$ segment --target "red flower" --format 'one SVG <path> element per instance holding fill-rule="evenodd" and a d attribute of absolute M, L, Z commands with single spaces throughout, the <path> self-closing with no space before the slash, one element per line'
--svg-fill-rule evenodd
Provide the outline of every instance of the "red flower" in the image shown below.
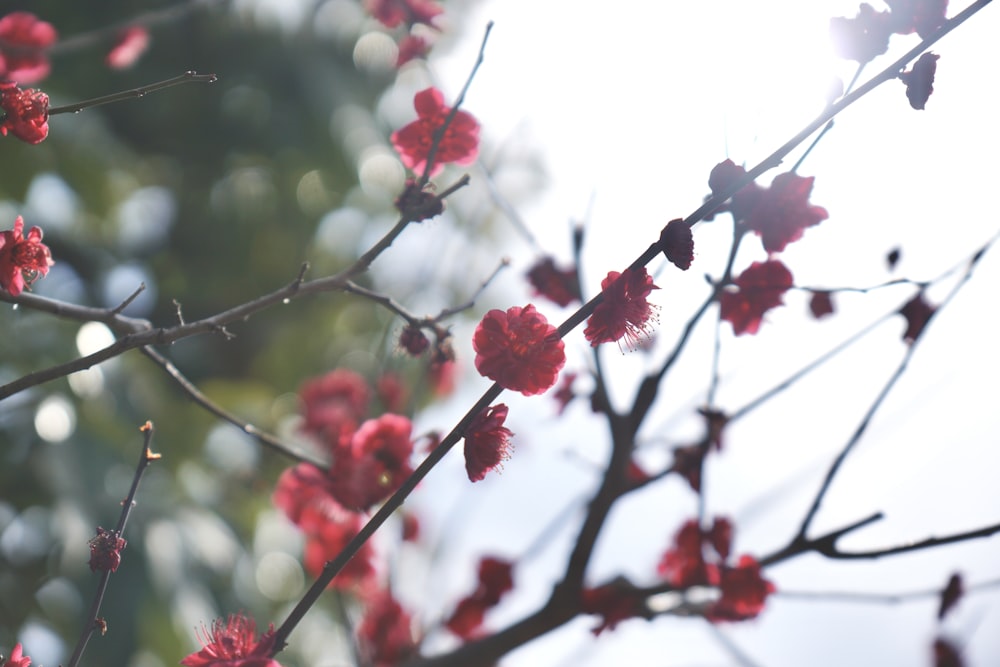
<path fill-rule="evenodd" d="M 503 425 L 508 413 L 508 407 L 504 404 L 498 404 L 482 411 L 474 417 L 466 429 L 464 434 L 465 442 L 464 450 L 467 473 L 471 482 L 481 481 L 488 471 L 496 468 L 511 457 L 511 448 L 510 439 L 514 434 Z"/>
<path fill-rule="evenodd" d="M 738 180 L 746 175 L 746 171 L 742 166 L 736 165 L 731 159 L 727 159 L 713 167 L 710 173 L 709 180 L 709 186 L 712 193 L 715 196 L 719 195 L 733 186 Z"/>
<path fill-rule="evenodd" d="M 565 362 L 564 343 L 557 336 L 556 329 L 530 304 L 523 308 L 514 306 L 505 312 L 497 309 L 489 311 L 477 327 L 473 337 L 473 347 L 476 353 L 475 366 L 480 374 L 497 382 L 505 388 L 517 391 L 527 396 L 541 394 L 554 384 Z"/>
<path fill-rule="evenodd" d="M 202 650 L 183 659 L 179 664 L 191 667 L 282 667 L 279 663 L 270 656 L 274 643 L 273 628 L 256 640 L 256 626 L 253 620 L 241 614 L 234 614 L 225 619 L 214 620 L 210 631 L 203 626 L 198 636 L 203 646 Z"/>
<path fill-rule="evenodd" d="M 365 7 L 368 12 L 387 27 L 393 28 L 405 22 L 408 26 L 418 23 L 431 25 L 431 19 L 445 11 L 432 0 L 365 0 Z"/>
<path fill-rule="evenodd" d="M 676 219 L 669 222 L 663 229 L 660 236 L 660 244 L 667 259 L 683 271 L 690 268 L 693 258 L 694 247 L 693 236 L 690 226 L 684 223 L 683 219 Z"/>
<path fill-rule="evenodd" d="M 812 291 L 809 306 L 811 312 L 814 318 L 820 319 L 833 313 L 834 309 L 830 291 Z"/>
<path fill-rule="evenodd" d="M 3 664 L 2 667 L 30 667 L 30 657 L 22 655 L 22 644 L 18 643 L 13 648 L 9 657 Z"/>
<path fill-rule="evenodd" d="M 815 225 L 828 217 L 827 211 L 821 207 L 810 205 L 808 201 L 814 181 L 814 177 L 802 177 L 790 172 L 777 175 L 768 189 L 760 189 L 753 206 L 748 212 L 744 221 L 747 227 L 760 235 L 765 249 L 770 253 L 781 252 L 788 244 L 801 238 L 805 228 Z"/>
<path fill-rule="evenodd" d="M 711 621 L 735 621 L 753 619 L 763 610 L 767 597 L 775 591 L 775 586 L 761 576 L 759 563 L 751 556 L 742 555 L 735 567 L 724 566 L 721 570 L 720 588 L 722 595 L 706 612 L 706 617 Z"/>
<path fill-rule="evenodd" d="M 903 335 L 903 340 L 908 343 L 913 343 L 920 335 L 928 322 L 936 311 L 936 308 L 927 303 L 924 298 L 922 292 L 920 292 L 904 305 L 898 312 L 903 315 L 907 322 L 907 328 Z"/>
<path fill-rule="evenodd" d="M 700 445 L 691 445 L 676 448 L 673 452 L 674 459 L 671 471 L 675 472 L 682 476 L 696 493 L 700 493 L 701 485 L 701 477 L 703 462 L 708 450 Z"/>
<path fill-rule="evenodd" d="M 419 356 L 428 349 L 430 342 L 418 326 L 409 325 L 402 330 L 399 339 L 399 345 L 404 349 L 412 356 Z"/>
<path fill-rule="evenodd" d="M 45 50 L 57 40 L 57 33 L 51 24 L 41 20 L 29 12 L 17 11 L 0 18 L 0 74 L 3 78 L 25 84 L 36 82 L 46 77 L 50 70 L 50 66 Z"/>
<path fill-rule="evenodd" d="M 143 25 L 133 25 L 119 32 L 114 46 L 107 56 L 105 61 L 108 66 L 114 69 L 126 69 L 135 64 L 148 47 L 150 39 L 149 32 Z"/>
<path fill-rule="evenodd" d="M 347 443 L 334 449 L 334 460 L 329 473 L 331 494 L 346 508 L 361 511 L 366 510 L 395 491 L 412 472 L 409 459 L 413 449 L 410 437 L 412 425 L 409 419 L 403 416 L 387 413 L 378 418 L 364 422 Z"/>
<path fill-rule="evenodd" d="M 115 572 L 119 567 L 121 560 L 121 551 L 126 545 L 126 540 L 120 537 L 116 531 L 109 531 L 98 526 L 96 536 L 89 541 L 91 556 L 89 566 L 92 571 L 104 571 Z"/>
<path fill-rule="evenodd" d="M 421 173 L 425 170 L 433 142 L 434 133 L 442 126 L 451 109 L 444 104 L 442 92 L 432 87 L 417 93 L 414 99 L 414 105 L 419 118 L 391 135 L 391 142 L 399 154 L 404 165 L 416 173 Z M 480 126 L 474 116 L 460 109 L 455 115 L 442 137 L 435 152 L 430 177 L 438 174 L 446 163 L 454 163 L 465 166 L 473 163 L 477 157 Z"/>
<path fill-rule="evenodd" d="M 924 110 L 930 95 L 933 91 L 933 84 L 936 71 L 936 63 L 940 56 L 928 52 L 923 54 L 916 62 L 911 69 L 900 74 L 900 80 L 906 85 L 906 95 L 912 108 L 916 110 Z"/>
<path fill-rule="evenodd" d="M 370 400 L 370 391 L 364 379 L 355 372 L 344 369 L 336 369 L 321 377 L 306 381 L 298 391 L 303 405 L 304 419 L 303 430 L 321 438 L 330 449 L 338 447 L 342 438 L 349 437 L 368 413 Z"/>
<path fill-rule="evenodd" d="M 537 262 L 529 271 L 527 276 L 537 295 L 543 296 L 564 308 L 574 301 L 579 301 L 581 297 L 579 281 L 575 267 L 560 269 L 556 267 L 553 258 L 547 256 Z"/>
<path fill-rule="evenodd" d="M 0 82 L 0 107 L 5 113 L 0 128 L 0 135 L 6 136 L 9 132 L 19 139 L 31 144 L 38 144 L 46 138 L 48 133 L 48 119 L 49 97 L 44 93 L 33 89 L 21 90 L 13 82 Z"/>
<path fill-rule="evenodd" d="M 364 517 L 343 507 L 333 498 L 329 476 L 311 464 L 302 463 L 284 471 L 279 479 L 272 497 L 273 503 L 286 514 L 290 520 L 302 530 L 306 539 L 304 562 L 307 570 L 314 575 L 318 575 L 327 561 L 335 557 L 359 531 L 364 522 Z M 330 585 L 340 588 L 365 587 L 370 584 L 375 571 L 372 565 L 373 548 L 368 541 Z"/>
<path fill-rule="evenodd" d="M 423 59 L 426 55 L 430 48 L 430 44 L 423 37 L 414 35 L 408 35 L 398 44 L 398 53 L 396 65 L 397 68 L 401 67 L 408 62 L 415 59 Z"/>
<path fill-rule="evenodd" d="M 842 58 L 854 60 L 860 64 L 868 62 L 887 51 L 890 37 L 893 31 L 892 18 L 889 12 L 876 12 L 870 4 L 862 3 L 858 14 L 854 19 L 843 17 L 833 18 L 830 22 L 830 32 L 837 55 Z"/>
<path fill-rule="evenodd" d="M 696 585 L 716 585 L 719 580 L 718 565 L 706 563 L 703 553 L 702 546 L 704 536 L 697 520 L 689 520 L 683 524 L 674 539 L 674 546 L 665 553 L 658 567 L 658 572 L 677 588 L 685 588 Z"/>
<path fill-rule="evenodd" d="M 619 622 L 642 615 L 649 616 L 641 597 L 637 598 L 635 594 L 629 594 L 629 590 L 618 580 L 595 588 L 583 589 L 581 596 L 581 612 L 592 614 L 598 614 L 602 616 L 601 622 L 590 631 L 597 637 L 605 630 L 614 630 Z"/>
<path fill-rule="evenodd" d="M 49 248 L 41 243 L 42 231 L 38 226 L 32 227 L 26 239 L 22 236 L 24 224 L 22 217 L 18 216 L 15 220 L 13 230 L 0 232 L 0 286 L 14 296 L 19 295 L 25 287 L 46 274 L 53 263 Z"/>
<path fill-rule="evenodd" d="M 480 562 L 478 587 L 473 593 L 460 601 L 452 615 L 445 624 L 455 635 L 468 640 L 482 625 L 486 611 L 497 605 L 504 594 L 513 589 L 512 564 L 506 561 L 491 557 L 485 557 Z"/>
<path fill-rule="evenodd" d="M 594 348 L 602 342 L 616 341 L 625 338 L 629 347 L 636 348 L 641 338 L 649 333 L 648 321 L 654 316 L 654 306 L 648 303 L 647 298 L 653 289 L 657 289 L 645 268 L 641 266 L 638 270 L 626 269 L 622 274 L 611 270 L 601 284 L 604 297 L 602 302 L 596 306 L 584 331 L 584 335 Z"/>
<path fill-rule="evenodd" d="M 362 653 L 366 659 L 363 663 L 375 667 L 392 667 L 401 663 L 415 653 L 416 647 L 411 626 L 411 617 L 393 597 L 388 591 L 383 591 L 370 603 L 357 630 L 358 641 Z"/>
<path fill-rule="evenodd" d="M 722 319 L 731 322 L 735 335 L 757 333 L 765 313 L 769 310 L 783 304 L 783 295 L 793 284 L 792 274 L 779 260 L 769 260 L 763 263 L 755 262 L 733 281 L 737 291 L 723 291 L 719 298 Z"/>

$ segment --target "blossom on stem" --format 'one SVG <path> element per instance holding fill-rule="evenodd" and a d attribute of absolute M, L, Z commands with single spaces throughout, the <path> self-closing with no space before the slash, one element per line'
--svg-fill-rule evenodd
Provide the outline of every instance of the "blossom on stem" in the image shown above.
<path fill-rule="evenodd" d="M 712 622 L 749 620 L 756 617 L 763 610 L 768 596 L 776 590 L 774 584 L 761 577 L 760 566 L 754 558 L 748 555 L 742 555 L 735 566 L 722 566 L 720 582 L 721 596 L 706 612 L 706 617 Z"/>
<path fill-rule="evenodd" d="M 23 649 L 21 644 L 17 643 L 13 648 L 10 655 L 5 662 L 3 662 L 2 667 L 31 667 L 30 657 L 23 655 Z"/>
<path fill-rule="evenodd" d="M 669 261 L 682 270 L 689 269 L 693 261 L 694 245 L 691 227 L 685 223 L 683 219 L 673 219 L 662 229 L 660 237 L 660 243 L 663 253 Z"/>
<path fill-rule="evenodd" d="M 419 118 L 391 134 L 391 143 L 399 154 L 404 165 L 419 175 L 424 171 L 434 143 L 434 135 L 443 125 L 451 110 L 444 102 L 443 94 L 435 88 L 431 87 L 417 93 L 414 99 L 414 105 Z M 473 116 L 463 110 L 458 110 L 440 139 L 433 157 L 433 163 L 429 176 L 439 174 L 447 162 L 465 166 L 472 164 L 477 158 L 480 126 Z"/>
<path fill-rule="evenodd" d="M 940 56 L 928 52 L 923 54 L 914 64 L 911 70 L 905 71 L 898 76 L 905 85 L 907 98 L 912 108 L 916 110 L 924 110 L 930 95 L 933 91 L 933 84 L 936 71 L 936 63 Z"/>
<path fill-rule="evenodd" d="M 91 557 L 88 563 L 91 571 L 103 571 L 116 572 L 121 562 L 121 550 L 125 548 L 127 542 L 115 531 L 109 531 L 98 526 L 96 536 L 89 541 Z"/>
<path fill-rule="evenodd" d="M 554 385 L 566 359 L 563 342 L 557 335 L 555 327 L 548 323 L 545 317 L 530 304 L 524 307 L 511 307 L 506 312 L 496 309 L 487 312 L 473 334 L 473 347 L 476 353 L 475 366 L 480 374 L 497 382 L 505 388 L 517 391 L 527 396 L 541 394 Z"/>
<path fill-rule="evenodd" d="M 665 552 L 658 566 L 658 572 L 676 588 L 685 588 L 696 585 L 716 585 L 719 580 L 719 572 L 717 564 L 705 562 L 702 546 L 704 536 L 697 519 L 685 522 L 675 536 L 673 547 Z"/>
<path fill-rule="evenodd" d="M 11 82 L 0 82 L 0 106 L 5 114 L 0 125 L 0 135 L 6 136 L 9 132 L 19 139 L 31 144 L 38 144 L 46 138 L 48 133 L 48 119 L 49 99 L 46 93 L 32 89 L 22 90 Z"/>
<path fill-rule="evenodd" d="M 820 319 L 834 313 L 834 309 L 831 292 L 823 290 L 816 290 L 811 292 L 809 306 L 812 316 L 816 319 Z"/>
<path fill-rule="evenodd" d="M 659 289 L 654 283 L 644 266 L 636 270 L 627 268 L 622 274 L 611 270 L 601 284 L 604 298 L 595 308 L 584 331 L 584 335 L 594 348 L 604 342 L 625 340 L 630 349 L 637 347 L 642 338 L 649 333 L 649 321 L 653 318 L 655 307 L 648 302 L 647 298 L 653 289 Z"/>
<path fill-rule="evenodd" d="M 596 614 L 602 617 L 598 625 L 591 629 L 591 633 L 595 636 L 599 636 L 604 630 L 614 630 L 619 623 L 625 620 L 649 614 L 641 597 L 629 592 L 618 579 L 608 584 L 593 588 L 586 588 L 581 593 L 581 611 L 590 614 Z"/>
<path fill-rule="evenodd" d="M 258 639 L 254 620 L 242 614 L 232 614 L 226 619 L 215 619 L 210 630 L 203 626 L 198 634 L 203 647 L 199 652 L 191 654 L 179 663 L 188 667 L 282 667 L 270 656 L 274 643 L 274 633 L 273 626 Z"/>
<path fill-rule="evenodd" d="M 15 11 L 0 18 L 0 77 L 23 84 L 33 83 L 44 79 L 50 71 L 50 66 L 46 51 L 58 38 L 57 32 L 51 24 L 40 20 L 31 12 Z"/>
<path fill-rule="evenodd" d="M 24 221 L 19 215 L 15 220 L 13 230 L 0 232 L 0 286 L 13 296 L 19 295 L 25 287 L 47 273 L 53 262 L 49 248 L 41 242 L 42 230 L 36 226 L 32 227 L 25 239 L 23 235 Z"/>
<path fill-rule="evenodd" d="M 484 410 L 474 417 L 467 427 L 464 434 L 465 443 L 464 452 L 468 477 L 471 482 L 482 481 L 489 470 L 498 468 L 502 463 L 510 458 L 512 446 L 510 442 L 513 433 L 503 425 L 508 413 L 508 407 L 504 404 L 498 404 Z"/>
<path fill-rule="evenodd" d="M 919 292 L 898 311 L 906 319 L 907 327 L 903 335 L 903 340 L 908 343 L 912 344 L 921 334 L 930 319 L 936 311 L 936 308 L 930 305 L 924 298 L 923 292 Z"/>
<path fill-rule="evenodd" d="M 763 263 L 755 262 L 734 280 L 735 291 L 724 290 L 719 297 L 721 318 L 731 323 L 735 335 L 756 334 L 767 311 L 783 304 L 783 294 L 793 285 L 793 277 L 789 270 L 779 260 L 769 260 Z"/>
<path fill-rule="evenodd" d="M 371 392 L 365 380 L 358 373 L 345 369 L 336 369 L 323 376 L 311 379 L 303 383 L 299 391 L 300 399 L 302 403 L 304 420 L 302 427 L 304 431 L 320 438 L 329 449 L 337 448 L 344 437 L 349 438 L 368 413 L 371 397 Z"/>

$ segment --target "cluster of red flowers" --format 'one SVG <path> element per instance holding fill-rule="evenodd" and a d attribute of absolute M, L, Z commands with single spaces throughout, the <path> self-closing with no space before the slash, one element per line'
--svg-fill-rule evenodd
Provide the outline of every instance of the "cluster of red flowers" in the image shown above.
<path fill-rule="evenodd" d="M 463 110 L 457 111 L 438 142 L 432 157 L 431 152 L 434 145 L 434 135 L 444 124 L 452 109 L 445 104 L 443 94 L 434 87 L 416 93 L 414 105 L 418 115 L 418 119 L 391 134 L 391 143 L 399 154 L 404 165 L 417 174 L 422 174 L 426 169 L 428 160 L 433 160 L 429 176 L 436 176 L 448 162 L 464 166 L 472 164 L 477 158 L 480 126 L 473 116 Z"/>
<path fill-rule="evenodd" d="M 484 557 L 479 563 L 478 582 L 476 590 L 460 601 L 453 613 L 445 623 L 446 627 L 455 634 L 465 640 L 473 638 L 480 630 L 484 621 L 485 612 L 497 605 L 504 594 L 513 589 L 512 569 L 513 565 L 508 561 L 493 557 Z"/>
<path fill-rule="evenodd" d="M 674 586 L 681 589 L 693 586 L 717 586 L 721 593 L 719 599 L 709 605 L 705 612 L 706 618 L 712 621 L 731 621 L 746 620 L 756 617 L 763 609 L 767 598 L 775 589 L 774 585 L 761 576 L 760 567 L 755 559 L 747 555 L 740 556 L 735 565 L 728 564 L 731 548 L 733 530 L 731 522 L 723 518 L 716 518 L 710 530 L 703 530 L 696 520 L 686 521 L 675 536 L 673 546 L 665 552 L 657 570 Z M 706 550 L 710 555 L 706 559 Z"/>
<path fill-rule="evenodd" d="M 24 289 L 38 278 L 45 275 L 53 264 L 49 248 L 41 242 L 42 230 L 36 226 L 30 229 L 27 238 L 23 236 L 24 221 L 19 215 L 15 220 L 13 230 L 0 232 L 0 286 L 13 296 L 19 295 Z"/>
<path fill-rule="evenodd" d="M 828 217 L 826 209 L 809 203 L 814 178 L 802 177 L 792 172 L 777 175 L 769 188 L 763 188 L 751 182 L 733 195 L 729 201 L 716 211 L 729 210 L 742 230 L 755 232 L 760 238 L 769 258 L 766 262 L 755 262 L 722 291 L 719 298 L 722 319 L 730 322 L 736 335 L 757 333 L 767 311 L 783 304 L 783 295 L 793 284 L 792 274 L 782 262 L 774 257 L 790 244 L 802 238 L 805 229 L 816 225 Z M 746 171 L 728 159 L 713 168 L 709 178 L 709 185 L 714 196 L 729 191 L 738 181 L 746 176 Z M 826 292 L 824 307 L 828 307 L 826 313 L 832 312 L 832 302 Z"/>
<path fill-rule="evenodd" d="M 339 369 L 303 384 L 300 394 L 304 409 L 303 431 L 322 445 L 333 460 L 328 470 L 321 470 L 308 463 L 302 463 L 284 472 L 280 477 L 272 500 L 306 536 L 305 565 L 310 572 L 318 575 L 327 560 L 335 557 L 363 525 L 365 512 L 396 490 L 412 472 L 409 460 L 413 450 L 410 419 L 401 415 L 389 413 L 367 419 L 372 395 L 365 380 L 355 372 Z M 367 543 L 332 585 L 344 587 L 367 588 L 373 580 L 372 549 Z M 385 402 L 394 403 L 392 396 L 399 393 L 381 385 Z"/>
<path fill-rule="evenodd" d="M 258 639 L 254 620 L 242 614 L 234 614 L 225 619 L 215 619 L 210 630 L 202 626 L 198 635 L 203 646 L 201 650 L 184 658 L 179 664 L 189 667 L 282 667 L 279 663 L 271 657 L 274 646 L 274 633 L 273 626 Z"/>
<path fill-rule="evenodd" d="M 365 659 L 364 664 L 374 667 L 393 667 L 400 664 L 415 653 L 417 645 L 413 634 L 411 616 L 388 591 L 383 591 L 369 602 L 364 616 L 356 631 L 360 650 Z"/>

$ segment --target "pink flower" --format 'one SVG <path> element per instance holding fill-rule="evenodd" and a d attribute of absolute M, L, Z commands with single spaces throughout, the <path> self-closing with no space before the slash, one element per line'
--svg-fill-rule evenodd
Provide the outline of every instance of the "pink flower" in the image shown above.
<path fill-rule="evenodd" d="M 488 471 L 496 468 L 510 458 L 511 447 L 510 440 L 513 433 L 503 425 L 508 413 L 508 407 L 504 404 L 498 404 L 482 411 L 471 421 L 465 431 L 465 445 L 464 449 L 467 473 L 471 482 L 481 481 Z"/>
<path fill-rule="evenodd" d="M 46 274 L 53 263 L 49 248 L 41 243 L 42 230 L 36 226 L 31 228 L 26 239 L 22 235 L 24 225 L 22 217 L 18 216 L 15 220 L 13 230 L 0 232 L 0 286 L 14 296 L 19 295 L 25 287 Z"/>
<path fill-rule="evenodd" d="M 765 313 L 769 310 L 783 304 L 783 295 L 793 284 L 792 274 L 779 260 L 770 260 L 763 263 L 755 262 L 734 280 L 736 291 L 723 291 L 719 299 L 722 319 L 731 322 L 735 335 L 754 334 L 758 331 Z"/>
<path fill-rule="evenodd" d="M 541 394 L 554 384 L 565 362 L 564 342 L 558 338 L 556 329 L 530 304 L 523 308 L 514 306 L 505 312 L 497 309 L 489 311 L 477 327 L 473 337 L 473 347 L 476 353 L 475 366 L 480 374 L 497 382 L 505 388 L 517 391 L 527 396 Z"/>
<path fill-rule="evenodd" d="M 18 642 L 12 650 L 10 655 L 7 660 L 3 663 L 2 667 L 30 667 L 30 657 L 23 655 L 22 645 Z"/>
<path fill-rule="evenodd" d="M 41 80 L 47 76 L 51 68 L 45 50 L 57 40 L 57 33 L 51 24 L 40 20 L 32 13 L 17 10 L 0 18 L 0 73 L 4 78 L 24 84 L 33 83 Z"/>
<path fill-rule="evenodd" d="M 334 460 L 329 473 L 331 494 L 346 508 L 361 511 L 366 510 L 395 491 L 412 472 L 409 459 L 413 449 L 410 437 L 412 425 L 409 419 L 401 415 L 386 414 L 363 423 L 347 444 L 334 449 Z"/>
<path fill-rule="evenodd" d="M 432 146 L 435 132 L 442 126 L 451 109 L 444 104 L 442 92 L 432 87 L 417 93 L 414 99 L 414 105 L 419 118 L 391 135 L 391 142 L 399 154 L 404 165 L 416 173 L 421 173 L 425 170 Z M 430 176 L 440 173 L 446 163 L 454 163 L 465 166 L 473 163 L 477 157 L 480 127 L 474 116 L 462 110 L 458 110 L 442 137 L 434 155 Z"/>
<path fill-rule="evenodd" d="M 105 61 L 108 66 L 114 69 L 125 69 L 133 66 L 147 49 L 149 44 L 150 38 L 148 30 L 142 25 L 133 25 L 119 32 L 114 46 L 107 56 Z"/>
<path fill-rule="evenodd" d="M 373 667 L 394 667 L 413 655 L 416 651 L 417 646 L 413 636 L 411 616 L 387 590 L 377 595 L 369 605 L 357 629 L 357 636 L 360 649 L 365 659 L 364 663 Z"/>
<path fill-rule="evenodd" d="M 580 301 L 580 288 L 575 267 L 564 269 L 557 268 L 552 257 L 547 256 L 535 264 L 529 271 L 527 276 L 537 295 L 543 296 L 564 308 L 574 301 Z"/>
<path fill-rule="evenodd" d="M 584 331 L 584 335 L 594 348 L 601 343 L 625 339 L 629 347 L 636 348 L 643 337 L 649 333 L 648 321 L 654 316 L 654 307 L 646 300 L 652 290 L 659 289 L 653 282 L 644 266 L 637 270 L 627 269 L 622 273 L 611 271 L 601 283 L 604 299 L 594 310 Z"/>
<path fill-rule="evenodd" d="M 0 87 L 0 107 L 5 113 L 0 128 L 0 135 L 6 136 L 9 132 L 19 139 L 31 144 L 38 144 L 46 138 L 48 133 L 48 119 L 49 97 L 44 93 L 33 89 L 21 90 L 13 82 L 1 82 Z"/>
<path fill-rule="evenodd" d="M 114 531 L 109 531 L 98 526 L 96 537 L 92 538 L 89 543 L 91 555 L 89 566 L 92 571 L 106 571 L 115 572 L 121 563 L 121 550 L 125 548 L 127 542 Z"/>
<path fill-rule="evenodd" d="M 213 622 L 211 630 L 202 627 L 199 633 L 199 639 L 203 646 L 202 650 L 183 659 L 180 664 L 189 667 L 282 667 L 270 654 L 274 645 L 273 626 L 258 640 L 256 636 L 256 626 L 253 620 L 241 614 L 234 614 L 225 619 L 217 619 Z"/>

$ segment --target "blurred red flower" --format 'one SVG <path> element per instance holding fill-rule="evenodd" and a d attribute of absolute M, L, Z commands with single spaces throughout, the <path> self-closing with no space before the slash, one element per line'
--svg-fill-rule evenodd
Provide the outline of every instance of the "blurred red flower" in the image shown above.
<path fill-rule="evenodd" d="M 734 280 L 735 291 L 724 290 L 719 298 L 722 319 L 731 322 L 735 335 L 754 334 L 758 331 L 765 313 L 769 310 L 783 304 L 783 294 L 793 285 L 793 277 L 789 270 L 779 260 L 769 260 L 763 263 L 755 262 Z"/>
<path fill-rule="evenodd" d="M 413 636 L 411 616 L 388 591 L 383 591 L 370 602 L 357 629 L 357 637 L 361 652 L 366 659 L 364 663 L 373 667 L 391 667 L 400 664 L 415 653 L 417 646 Z"/>
<path fill-rule="evenodd" d="M 333 449 L 334 460 L 329 473 L 331 494 L 346 508 L 359 511 L 366 510 L 395 491 L 412 472 L 409 460 L 413 450 L 411 435 L 412 425 L 408 417 L 387 413 L 378 418 L 364 422 L 346 443 Z"/>
<path fill-rule="evenodd" d="M 408 26 L 419 23 L 431 25 L 431 20 L 445 10 L 431 0 L 365 0 L 365 7 L 368 12 L 387 27 L 392 28 L 404 23 Z"/>
<path fill-rule="evenodd" d="M 58 38 L 57 32 L 51 24 L 40 20 L 31 12 L 15 11 L 0 18 L 0 77 L 23 84 L 33 83 L 44 79 L 50 71 L 50 66 L 46 51 Z"/>
<path fill-rule="evenodd" d="M 106 64 L 113 69 L 125 69 L 133 66 L 147 49 L 150 41 L 149 31 L 143 26 L 137 24 L 126 28 L 118 33 L 115 44 L 105 59 Z"/>

